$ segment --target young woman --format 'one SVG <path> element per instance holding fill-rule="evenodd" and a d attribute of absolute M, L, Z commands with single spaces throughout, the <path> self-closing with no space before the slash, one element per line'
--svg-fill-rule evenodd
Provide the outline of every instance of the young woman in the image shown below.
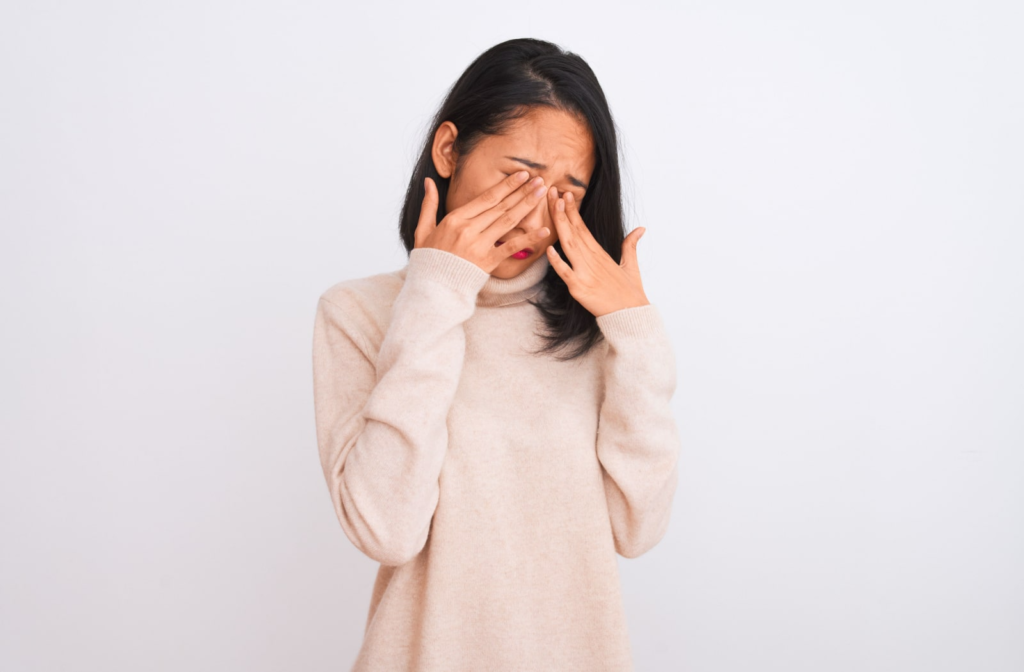
<path fill-rule="evenodd" d="M 615 554 L 634 559 L 657 544 L 666 532 L 678 476 L 679 436 L 669 404 L 677 383 L 673 349 L 658 309 L 644 296 L 635 249 L 643 229 L 624 234 L 615 127 L 602 90 L 592 70 L 579 56 L 537 39 L 516 39 L 497 45 L 479 56 L 456 82 L 437 113 L 408 187 L 399 230 L 410 256 L 404 269 L 336 283 L 321 295 L 315 318 L 313 352 L 316 429 L 322 466 L 340 525 L 357 549 L 380 564 L 355 672 L 526 670 L 599 672 L 633 669 Z"/>

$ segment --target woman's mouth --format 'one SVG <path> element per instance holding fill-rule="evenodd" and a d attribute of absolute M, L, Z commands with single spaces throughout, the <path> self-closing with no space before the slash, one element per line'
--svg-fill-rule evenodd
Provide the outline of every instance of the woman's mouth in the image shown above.
<path fill-rule="evenodd" d="M 511 255 L 512 258 L 521 259 L 525 259 L 533 254 L 533 250 L 530 248 L 525 248 Z M 496 247 L 504 243 L 500 240 L 495 243 Z"/>

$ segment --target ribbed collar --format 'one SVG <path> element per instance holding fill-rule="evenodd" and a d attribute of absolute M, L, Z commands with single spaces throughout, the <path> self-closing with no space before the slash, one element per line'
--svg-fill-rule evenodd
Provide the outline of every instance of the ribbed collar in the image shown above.
<path fill-rule="evenodd" d="M 550 262 L 545 252 L 519 274 L 510 278 L 489 277 L 478 294 L 476 302 L 476 306 L 493 307 L 509 305 L 525 301 L 540 292 L 543 287 L 542 281 L 550 266 Z"/>

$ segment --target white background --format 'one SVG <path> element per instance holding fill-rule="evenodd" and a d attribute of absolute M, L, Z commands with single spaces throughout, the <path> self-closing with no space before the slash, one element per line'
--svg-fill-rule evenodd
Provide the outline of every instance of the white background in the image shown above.
<path fill-rule="evenodd" d="M 0 440 L 0 666 L 5 670 L 348 670 L 361 639 L 376 564 L 358 553 L 335 520 L 317 456 L 313 422 L 310 340 L 316 299 L 332 283 L 404 266 L 396 217 L 423 131 L 445 91 L 478 53 L 507 38 L 547 38 L 586 58 L 601 79 L 622 135 L 630 224 L 648 227 L 638 250 L 648 297 L 662 308 L 676 342 L 680 385 L 674 402 L 685 446 L 673 523 L 664 541 L 644 557 L 620 562 L 638 671 L 1018 672 L 1024 668 L 1024 48 L 1024 9 L 1014 2 L 691 2 L 662 7 L 593 2 L 447 3 L 188 2 L 5 3 L 0 14 Z"/>

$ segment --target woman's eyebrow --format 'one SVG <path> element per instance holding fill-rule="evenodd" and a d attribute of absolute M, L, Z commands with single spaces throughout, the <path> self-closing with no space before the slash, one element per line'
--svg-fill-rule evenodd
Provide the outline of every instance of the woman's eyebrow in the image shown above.
<path fill-rule="evenodd" d="M 519 162 L 531 168 L 540 169 L 547 169 L 546 165 L 538 163 L 522 158 L 510 156 L 506 156 L 505 158 Z M 588 185 L 571 175 L 567 175 L 569 181 L 575 185 L 584 189 L 588 189 Z"/>

